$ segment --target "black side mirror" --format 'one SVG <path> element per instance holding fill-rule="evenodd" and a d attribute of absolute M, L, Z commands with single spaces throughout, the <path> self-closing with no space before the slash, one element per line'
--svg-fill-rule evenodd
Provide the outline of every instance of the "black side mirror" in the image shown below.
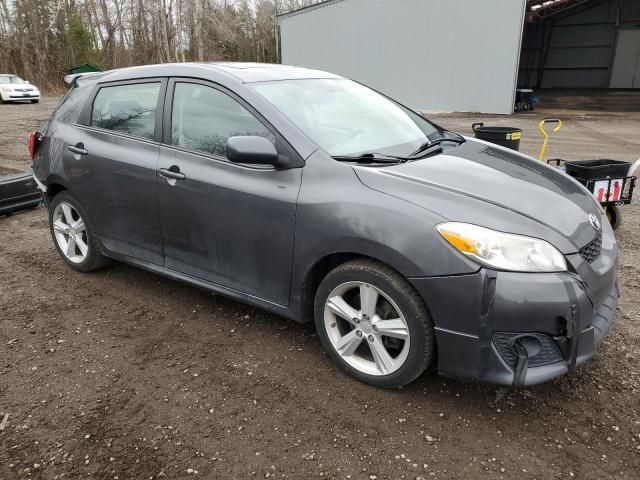
<path fill-rule="evenodd" d="M 236 136 L 228 139 L 226 146 L 226 154 L 228 159 L 234 163 L 244 164 L 265 165 L 283 166 L 276 149 L 272 142 L 265 138 L 260 136 Z"/>

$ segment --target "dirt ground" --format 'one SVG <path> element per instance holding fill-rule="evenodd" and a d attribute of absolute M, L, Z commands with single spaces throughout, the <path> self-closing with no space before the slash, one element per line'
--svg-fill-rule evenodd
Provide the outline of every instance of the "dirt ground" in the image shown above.
<path fill-rule="evenodd" d="M 138 479 L 169 478 L 244 479 L 248 478 L 425 479 L 603 479 L 640 479 L 640 208 L 637 204 L 624 208 L 625 223 L 617 233 L 621 251 L 620 280 L 622 295 L 617 322 L 598 355 L 574 374 L 528 390 L 506 391 L 440 378 L 431 372 L 403 390 L 387 391 L 368 387 L 338 372 L 324 354 L 312 326 L 302 326 L 224 298 L 118 263 L 93 274 L 79 274 L 66 267 L 54 250 L 43 208 L 0 219 L 0 411 L 10 414 L 4 430 L 0 431 L 0 479 Z M 535 125 L 545 115 L 560 115 L 567 123 L 550 145 L 549 157 L 637 159 L 640 155 L 640 113 L 556 109 L 507 117 L 468 115 L 435 115 L 437 123 L 469 134 L 472 121 L 524 127 L 523 151 L 535 155 L 540 144 Z M 40 125 L 57 101 L 46 97 L 39 105 L 0 105 L 0 168 L 18 170 L 27 168 L 26 138 L 29 131 Z"/>

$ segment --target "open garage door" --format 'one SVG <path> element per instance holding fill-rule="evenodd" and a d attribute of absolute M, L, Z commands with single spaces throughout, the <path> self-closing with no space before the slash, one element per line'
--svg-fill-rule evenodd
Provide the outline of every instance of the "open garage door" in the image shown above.
<path fill-rule="evenodd" d="M 640 76 L 638 72 L 640 41 L 640 0 L 528 0 L 518 80 L 518 87 L 566 89 L 584 88 L 593 89 L 622 88 L 640 88 Z"/>

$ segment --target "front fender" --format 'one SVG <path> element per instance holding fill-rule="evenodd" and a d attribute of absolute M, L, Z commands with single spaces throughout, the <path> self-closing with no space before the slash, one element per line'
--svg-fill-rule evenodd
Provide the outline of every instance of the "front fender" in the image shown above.
<path fill-rule="evenodd" d="M 308 159 L 304 169 L 302 185 L 298 201 L 292 281 L 292 304 L 297 304 L 305 297 L 309 274 L 320 261 L 331 255 L 344 254 L 348 257 L 363 256 L 377 260 L 391 267 L 407 278 L 468 274 L 479 271 L 478 265 L 456 252 L 436 231 L 436 225 L 444 221 L 442 217 L 417 205 L 372 189 L 361 183 L 350 165 L 339 163 L 318 152 Z"/>

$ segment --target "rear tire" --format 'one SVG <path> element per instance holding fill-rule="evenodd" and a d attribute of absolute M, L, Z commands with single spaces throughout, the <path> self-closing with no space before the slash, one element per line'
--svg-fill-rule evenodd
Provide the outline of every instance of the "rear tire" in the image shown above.
<path fill-rule="evenodd" d="M 363 259 L 348 262 L 335 268 L 321 282 L 316 293 L 314 309 L 315 323 L 321 341 L 326 352 L 339 367 L 360 381 L 380 388 L 398 388 L 411 382 L 420 376 L 432 364 L 435 347 L 435 338 L 433 322 L 420 295 L 404 277 L 390 267 L 374 261 Z"/>
<path fill-rule="evenodd" d="M 85 211 L 76 198 L 67 191 L 62 191 L 55 196 L 48 206 L 50 230 L 56 249 L 65 262 L 73 269 L 82 272 L 88 272 L 102 268 L 111 261 L 100 253 L 99 243 Z"/>

